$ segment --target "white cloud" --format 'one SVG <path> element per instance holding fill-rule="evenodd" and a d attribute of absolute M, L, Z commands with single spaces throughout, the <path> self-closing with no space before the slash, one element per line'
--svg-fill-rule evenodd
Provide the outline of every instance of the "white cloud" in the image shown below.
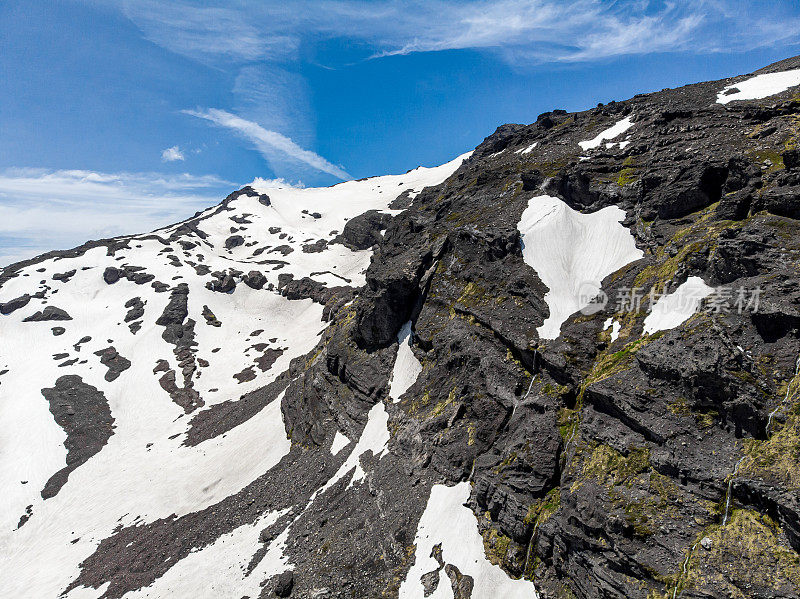
<path fill-rule="evenodd" d="M 87 240 L 149 231 L 189 217 L 197 211 L 218 203 L 236 184 L 214 176 L 166 175 L 155 173 L 104 173 L 81 170 L 56 170 L 17 168 L 0 171 L 0 266 L 52 249 L 73 247 Z"/>
<path fill-rule="evenodd" d="M 468 49 L 484 51 L 519 69 L 547 63 L 574 63 L 666 52 L 706 53 L 735 52 L 800 42 L 800 20 L 787 2 L 721 0 L 462 0 L 320 0 L 237 0 L 229 2 L 198 0 L 123 0 L 95 0 L 121 9 L 149 41 L 178 54 L 229 73 L 234 79 L 230 112 L 199 111 L 194 114 L 238 131 L 257 146 L 276 176 L 289 178 L 310 177 L 309 168 L 347 179 L 345 171 L 304 148 L 314 146 L 314 117 L 309 93 L 299 65 L 320 55 L 333 61 L 338 53 L 324 52 L 328 41 L 350 48 L 339 60 L 378 59 L 394 55 Z M 231 118 L 241 119 L 240 126 L 232 124 Z"/>
<path fill-rule="evenodd" d="M 178 146 L 173 146 L 162 151 L 162 161 L 166 162 L 179 161 L 184 161 L 185 157 L 183 153 Z"/>
<path fill-rule="evenodd" d="M 287 188 L 304 188 L 303 182 L 292 183 L 282 178 L 270 179 L 265 179 L 257 176 L 252 182 L 247 185 L 257 190 L 263 190 Z"/>
<path fill-rule="evenodd" d="M 216 109 L 209 109 L 204 111 L 196 110 L 183 110 L 184 113 L 207 120 L 223 127 L 231 129 L 246 139 L 252 142 L 265 159 L 271 162 L 276 158 L 276 152 L 315 169 L 347 181 L 351 176 L 340 167 L 333 164 L 317 154 L 302 148 L 288 137 L 279 133 L 265 129 L 257 123 L 244 119 L 224 110 Z"/>
<path fill-rule="evenodd" d="M 662 52 L 733 52 L 800 41 L 800 20 L 785 6 L 761 1 L 748 4 L 732 0 L 377 0 L 295 0 L 289 5 L 283 0 L 241 0 L 211 3 L 206 0 L 126 0 L 122 3 L 97 0 L 121 8 L 148 40 L 181 55 L 234 75 L 231 105 L 224 111 L 197 111 L 192 114 L 237 131 L 254 143 L 277 176 L 287 178 L 312 177 L 309 168 L 346 179 L 345 170 L 302 148 L 313 147 L 315 125 L 310 95 L 298 65 L 314 56 L 337 56 L 323 50 L 331 39 L 350 48 L 340 60 L 377 59 L 394 55 L 474 48 L 491 54 L 519 69 L 544 63 L 572 63 Z"/>
<path fill-rule="evenodd" d="M 302 76 L 283 67 L 261 63 L 256 65 L 247 65 L 239 69 L 232 91 L 235 100 L 230 111 L 245 119 L 256 122 L 266 129 L 285 134 L 302 147 L 312 147 L 315 141 L 314 129 L 315 125 L 308 84 Z"/>
<path fill-rule="evenodd" d="M 268 60 L 297 60 L 301 46 L 323 39 L 346 39 L 363 44 L 377 56 L 471 48 L 498 51 L 503 58 L 512 63 L 590 61 L 616 56 L 670 51 L 709 52 L 746 50 L 800 39 L 800 21 L 785 7 L 770 5 L 769 10 L 755 2 L 746 7 L 736 0 L 672 0 L 667 2 L 598 0 L 377 0 L 367 3 L 356 0 L 296 0 L 289 11 L 284 1 L 246 0 L 214 9 L 194 2 L 164 3 L 151 0 L 128 0 L 125 12 L 151 40 L 176 52 L 203 61 L 212 56 L 241 63 Z"/>
<path fill-rule="evenodd" d="M 123 5 L 123 11 L 142 31 L 147 39 L 176 53 L 206 62 L 215 62 L 221 59 L 251 61 L 268 58 L 275 59 L 284 59 L 296 53 L 298 41 L 293 35 L 281 35 L 264 31 L 255 20 L 247 19 L 247 8 L 238 11 L 234 8 L 208 7 L 189 2 L 164 2 L 160 0 L 127 0 Z"/>

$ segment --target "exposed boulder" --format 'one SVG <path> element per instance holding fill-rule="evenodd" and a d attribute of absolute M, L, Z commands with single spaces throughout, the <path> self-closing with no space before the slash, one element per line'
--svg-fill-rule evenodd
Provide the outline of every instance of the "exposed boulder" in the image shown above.
<path fill-rule="evenodd" d="M 391 215 L 375 210 L 371 210 L 349 220 L 345 225 L 342 233 L 335 238 L 331 243 L 340 243 L 355 251 L 367 249 L 380 242 L 381 238 L 381 231 L 386 229 L 392 218 Z"/>
<path fill-rule="evenodd" d="M 58 321 L 72 320 L 72 318 L 66 311 L 54 306 L 46 306 L 43 311 L 38 311 L 32 315 L 25 318 L 22 322 Z"/>
<path fill-rule="evenodd" d="M 31 297 L 28 293 L 4 303 L 0 303 L 0 314 L 7 315 L 25 306 L 30 302 Z"/>

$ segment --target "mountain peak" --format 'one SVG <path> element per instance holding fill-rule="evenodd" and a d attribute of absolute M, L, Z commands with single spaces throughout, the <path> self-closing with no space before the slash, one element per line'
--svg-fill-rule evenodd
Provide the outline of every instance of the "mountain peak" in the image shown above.
<path fill-rule="evenodd" d="M 574 113 L 553 109 L 529 124 L 502 125 L 473 151 L 441 166 L 312 189 L 255 181 L 193 217 L 149 233 L 97 241 L 11 265 L 0 272 L 0 464 L 5 593 L 10 597 L 455 597 L 466 599 L 497 597 L 796 597 L 800 591 L 798 388 L 800 161 L 797 144 L 800 109 L 800 58 L 790 58 L 748 75 L 648 94 Z"/>

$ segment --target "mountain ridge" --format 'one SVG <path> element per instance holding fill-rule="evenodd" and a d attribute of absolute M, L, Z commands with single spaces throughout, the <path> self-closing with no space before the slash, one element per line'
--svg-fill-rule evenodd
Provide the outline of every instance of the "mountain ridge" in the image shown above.
<path fill-rule="evenodd" d="M 796 146 L 800 116 L 797 56 L 747 75 L 643 95 L 576 113 L 549 111 L 529 125 L 502 125 L 473 151 L 441 167 L 305 190 L 245 188 L 193 217 L 149 234 L 97 241 L 9 266 L 0 273 L 0 390 L 4 391 L 1 472 L 10 497 L 3 502 L 3 546 L 14 597 L 165 597 L 169 596 L 416 597 L 795 597 L 800 591 L 800 502 L 798 384 L 800 162 Z M 604 263 L 609 238 L 624 252 Z M 49 482 L 67 463 L 57 490 Z M 748 293 L 737 311 L 738 290 Z"/>

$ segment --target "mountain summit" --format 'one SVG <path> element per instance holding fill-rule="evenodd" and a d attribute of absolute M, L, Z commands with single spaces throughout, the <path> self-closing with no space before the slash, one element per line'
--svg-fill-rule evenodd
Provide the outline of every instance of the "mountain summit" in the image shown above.
<path fill-rule="evenodd" d="M 472 152 L 442 166 L 313 189 L 246 187 L 184 222 L 146 234 L 92 242 L 6 267 L 0 271 L 0 596 L 12 598 L 415 598 L 787 598 L 800 596 L 800 150 L 800 57 L 743 76 L 644 95 L 575 113 L 553 110 L 529 125 L 503 125 Z"/>

